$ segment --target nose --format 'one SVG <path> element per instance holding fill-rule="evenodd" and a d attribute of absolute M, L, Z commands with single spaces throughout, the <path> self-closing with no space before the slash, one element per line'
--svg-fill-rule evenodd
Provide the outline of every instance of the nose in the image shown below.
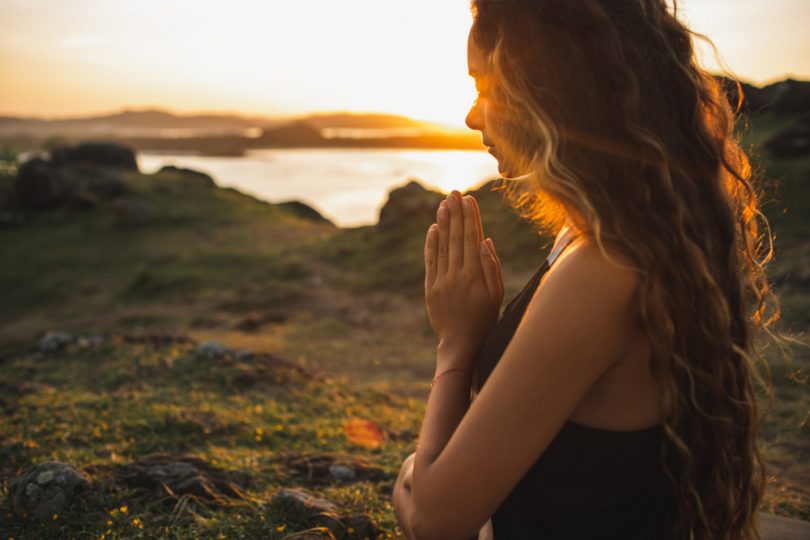
<path fill-rule="evenodd" d="M 478 130 L 483 132 L 484 125 L 483 122 L 483 118 L 480 110 L 479 109 L 479 103 L 477 99 L 472 106 L 465 119 L 465 122 L 468 127 L 473 130 Z"/>

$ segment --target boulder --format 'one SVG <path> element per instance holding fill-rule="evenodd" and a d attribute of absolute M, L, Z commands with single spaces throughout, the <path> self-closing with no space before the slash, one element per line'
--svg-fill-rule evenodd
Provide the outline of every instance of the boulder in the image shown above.
<path fill-rule="evenodd" d="M 73 195 L 84 192 L 91 193 L 101 198 L 110 198 L 128 194 L 130 190 L 120 171 L 109 167 L 96 165 L 88 163 L 71 163 L 61 168 L 60 173 L 65 177 Z"/>
<path fill-rule="evenodd" d="M 82 205 L 93 204 L 96 199 L 115 197 L 128 193 L 129 188 L 119 171 L 107 167 L 84 163 L 71 163 L 60 167 L 40 158 L 33 158 L 21 165 L 13 187 L 17 200 L 24 206 L 31 208 L 51 208 L 73 200 Z"/>
<path fill-rule="evenodd" d="M 18 200 L 26 207 L 46 208 L 56 206 L 67 201 L 72 191 L 69 181 L 59 170 L 51 166 L 49 162 L 37 157 L 26 162 L 20 166 L 14 186 L 14 191 Z"/>
<path fill-rule="evenodd" d="M 190 169 L 177 167 L 173 165 L 167 165 L 160 169 L 157 174 L 168 173 L 178 174 L 182 176 L 184 181 L 195 184 L 200 187 L 209 188 L 213 188 L 216 186 L 215 182 L 211 176 L 202 172 Z"/>
<path fill-rule="evenodd" d="M 91 486 L 90 477 L 71 466 L 60 462 L 45 462 L 36 465 L 20 476 L 11 481 L 9 492 L 10 506 L 14 513 L 23 517 L 28 516 L 45 520 L 59 514 L 83 492 Z"/>
<path fill-rule="evenodd" d="M 318 222 L 329 222 L 329 220 L 322 216 L 318 211 L 302 202 L 295 200 L 290 201 L 285 201 L 277 204 L 278 207 L 285 211 L 305 219 Z"/>
<path fill-rule="evenodd" d="M 134 151 L 130 148 L 119 144 L 106 142 L 91 142 L 87 141 L 72 147 L 58 147 L 51 151 L 51 163 L 56 167 L 71 163 L 80 162 L 120 169 L 138 171 L 137 163 Z"/>
<path fill-rule="evenodd" d="M 58 351 L 64 348 L 73 341 L 73 337 L 67 333 L 59 331 L 48 331 L 39 341 L 37 347 L 39 351 L 49 353 Z"/>
<path fill-rule="evenodd" d="M 404 186 L 395 189 L 389 192 L 388 198 L 381 210 L 377 227 L 381 229 L 393 229 L 411 224 L 426 228 L 429 224 L 435 221 L 436 212 L 441 201 L 445 196 L 440 193 L 427 190 L 416 181 L 411 180 Z"/>

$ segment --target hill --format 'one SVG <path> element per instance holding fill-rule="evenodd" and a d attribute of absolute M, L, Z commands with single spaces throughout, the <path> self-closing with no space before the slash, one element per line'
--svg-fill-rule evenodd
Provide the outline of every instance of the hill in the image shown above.
<path fill-rule="evenodd" d="M 220 188 L 205 174 L 168 166 L 154 175 L 141 174 L 125 154 L 95 146 L 55 151 L 52 161 L 19 167 L 11 160 L 0 162 L 0 349 L 0 529 L 18 538 L 69 538 L 79 536 L 208 538 L 265 536 L 272 539 L 326 525 L 277 503 L 284 488 L 302 488 L 329 501 L 345 539 L 370 523 L 390 537 L 398 538 L 388 497 L 400 461 L 412 451 L 435 358 L 435 341 L 426 319 L 422 293 L 422 241 L 442 194 L 426 190 L 415 180 L 391 192 L 375 226 L 341 230 L 301 203 L 267 204 L 232 189 Z M 766 184 L 765 211 L 776 233 L 776 260 L 768 269 L 782 299 L 785 325 L 800 333 L 810 326 L 808 207 L 810 199 L 810 155 L 782 151 L 764 143 L 786 135 L 790 149 L 801 139 L 803 116 L 763 110 L 751 117 L 745 141 L 773 184 Z M 796 349 L 792 372 L 772 349 L 765 351 L 774 382 L 774 398 L 759 435 L 770 475 L 763 510 L 810 520 L 808 441 L 806 375 L 810 360 L 807 349 Z M 546 254 L 549 244 L 505 207 L 492 182 L 474 189 L 488 234 L 494 238 L 504 265 L 508 299 L 522 286 Z M 50 459 L 71 465 L 86 492 L 54 517 L 32 521 L 12 511 L 16 478 L 34 478 L 32 490 L 47 489 L 53 471 L 33 468 Z M 20 174 L 35 181 L 24 190 L 19 183 Z"/>

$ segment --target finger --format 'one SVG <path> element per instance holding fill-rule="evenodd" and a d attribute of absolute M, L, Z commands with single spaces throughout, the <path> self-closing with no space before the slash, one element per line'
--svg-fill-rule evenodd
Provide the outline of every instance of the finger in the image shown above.
<path fill-rule="evenodd" d="M 464 237 L 463 267 L 476 268 L 479 264 L 479 259 L 478 252 L 480 248 L 480 243 L 474 211 L 470 197 L 462 197 L 462 204 L 463 223 Z"/>
<path fill-rule="evenodd" d="M 491 252 L 493 258 L 496 263 L 497 275 L 497 281 L 499 288 L 501 299 L 505 293 L 500 260 L 495 249 L 494 243 L 491 238 L 487 238 L 486 242 Z"/>
<path fill-rule="evenodd" d="M 438 236 L 437 267 L 437 276 L 447 272 L 448 266 L 448 253 L 449 231 L 449 214 L 446 199 L 440 205 L 437 212 Z"/>
<path fill-rule="evenodd" d="M 473 207 L 476 224 L 478 231 L 478 241 L 480 242 L 484 240 L 484 237 L 481 218 L 480 209 L 476 199 L 472 195 L 468 195 L 468 196 L 472 203 Z"/>
<path fill-rule="evenodd" d="M 449 245 L 448 244 L 449 256 L 448 269 L 456 269 L 461 267 L 463 263 L 464 237 L 464 231 L 463 216 L 460 201 L 460 194 L 455 190 L 448 195 L 448 205 L 450 212 Z"/>
<path fill-rule="evenodd" d="M 434 283 L 437 272 L 438 244 L 438 227 L 436 224 L 432 224 L 428 229 L 426 237 L 424 259 L 425 257 L 425 285 L 426 289 Z"/>
<path fill-rule="evenodd" d="M 497 283 L 497 272 L 496 263 L 486 242 L 480 242 L 479 254 L 485 282 L 493 303 L 498 303 L 499 299 L 499 287 Z"/>

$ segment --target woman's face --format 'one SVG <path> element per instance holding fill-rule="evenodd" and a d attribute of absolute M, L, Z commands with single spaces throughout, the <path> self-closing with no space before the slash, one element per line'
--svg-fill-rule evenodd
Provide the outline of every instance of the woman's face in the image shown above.
<path fill-rule="evenodd" d="M 504 178 L 517 176 L 515 170 L 511 172 L 507 149 L 512 147 L 507 145 L 503 135 L 504 119 L 499 112 L 498 104 L 494 101 L 492 93 L 493 85 L 492 75 L 488 68 L 485 56 L 483 52 L 474 41 L 471 30 L 468 39 L 468 67 L 470 75 L 474 78 L 478 95 L 465 120 L 468 127 L 481 132 L 483 143 L 489 147 L 489 152 L 497 159 L 499 172 Z"/>

